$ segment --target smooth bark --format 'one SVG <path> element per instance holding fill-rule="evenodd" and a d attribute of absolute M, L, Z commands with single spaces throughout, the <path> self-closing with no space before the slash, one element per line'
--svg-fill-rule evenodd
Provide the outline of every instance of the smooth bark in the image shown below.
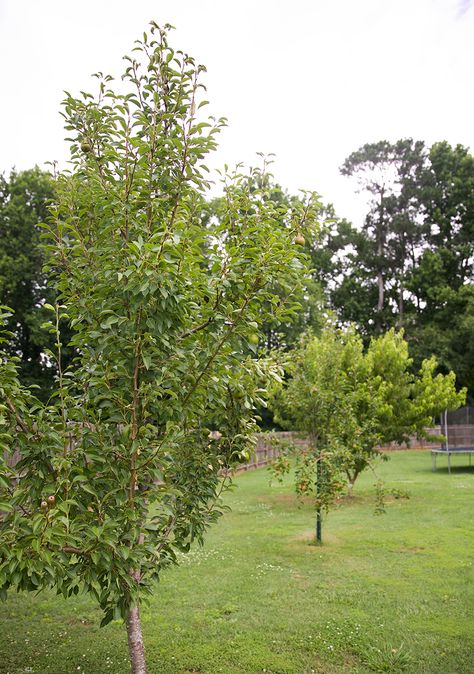
<path fill-rule="evenodd" d="M 138 604 L 130 609 L 126 622 L 128 641 L 129 654 L 132 674 L 147 674 L 144 645 L 141 626 L 140 611 Z"/>

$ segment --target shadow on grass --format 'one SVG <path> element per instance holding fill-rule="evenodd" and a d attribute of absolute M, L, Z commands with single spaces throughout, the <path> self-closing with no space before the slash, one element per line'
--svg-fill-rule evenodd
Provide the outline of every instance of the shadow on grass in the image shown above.
<path fill-rule="evenodd" d="M 443 466 L 437 464 L 436 468 L 434 471 L 431 466 L 427 467 L 424 469 L 419 470 L 419 472 L 426 473 L 430 473 L 433 475 L 444 475 L 455 474 L 474 475 L 474 464 L 470 466 L 468 465 L 454 465 L 451 462 L 451 470 L 450 474 L 447 464 Z"/>

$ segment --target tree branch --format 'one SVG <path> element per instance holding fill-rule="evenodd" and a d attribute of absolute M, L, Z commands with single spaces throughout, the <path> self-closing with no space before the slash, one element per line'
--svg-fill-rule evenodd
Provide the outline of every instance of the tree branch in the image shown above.
<path fill-rule="evenodd" d="M 61 548 L 61 551 L 66 553 L 69 554 L 75 554 L 81 556 L 86 556 L 88 553 L 80 549 L 73 546 L 65 546 Z"/>
<path fill-rule="evenodd" d="M 6 402 L 7 406 L 11 413 L 15 418 L 16 422 L 23 432 L 27 433 L 31 431 L 23 420 L 19 415 L 10 398 L 6 397 Z"/>

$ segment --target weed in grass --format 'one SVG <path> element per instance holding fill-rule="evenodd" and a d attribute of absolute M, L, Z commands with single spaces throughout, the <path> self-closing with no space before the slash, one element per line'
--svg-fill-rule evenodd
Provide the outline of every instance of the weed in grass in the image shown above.
<path fill-rule="evenodd" d="M 410 499 L 410 494 L 407 490 L 398 488 L 389 488 L 379 479 L 375 485 L 375 500 L 374 515 L 381 515 L 386 514 L 386 507 L 387 501 L 391 498 L 395 500 L 406 499 Z"/>
<path fill-rule="evenodd" d="M 382 673 L 397 674 L 406 671 L 407 667 L 411 664 L 412 659 L 403 642 L 396 648 L 387 642 L 378 647 L 373 646 L 369 646 L 364 653 L 361 654 L 361 659 L 373 672 Z"/>

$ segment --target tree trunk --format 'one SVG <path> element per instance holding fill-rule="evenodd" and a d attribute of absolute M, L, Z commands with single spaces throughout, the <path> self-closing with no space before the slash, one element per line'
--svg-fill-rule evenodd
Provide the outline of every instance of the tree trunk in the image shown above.
<path fill-rule="evenodd" d="M 399 329 L 403 328 L 404 320 L 404 282 L 406 275 L 405 264 L 409 257 L 409 253 L 407 252 L 406 233 L 403 229 L 399 235 L 400 237 L 401 258 L 399 261 L 399 267 L 398 271 L 399 275 L 399 280 L 398 317 L 398 321 L 397 321 Z"/>
<path fill-rule="evenodd" d="M 382 312 L 384 304 L 384 283 L 383 272 L 379 271 L 377 276 L 378 294 L 378 298 L 377 311 L 379 314 Z"/>
<path fill-rule="evenodd" d="M 140 611 L 139 606 L 137 605 L 130 609 L 126 622 L 128 641 L 129 655 L 132 674 L 147 674 L 144 645 L 141 626 Z"/>
<path fill-rule="evenodd" d="M 356 481 L 361 471 L 356 469 L 355 468 L 353 472 L 351 475 L 350 471 L 346 471 L 346 474 L 348 482 L 348 492 L 347 494 L 349 498 L 353 498 L 353 489 Z"/>
<path fill-rule="evenodd" d="M 319 506 L 316 510 L 316 525 L 315 530 L 316 542 L 319 544 L 323 543 L 322 542 L 322 520 L 321 509 Z"/>
<path fill-rule="evenodd" d="M 404 319 L 404 296 L 403 298 L 404 288 L 403 283 L 404 282 L 400 281 L 399 296 L 399 306 L 398 308 L 399 312 L 398 323 L 398 327 L 401 328 L 403 327 Z"/>
<path fill-rule="evenodd" d="M 316 509 L 316 526 L 315 528 L 316 542 L 320 544 L 322 543 L 322 517 L 321 508 L 319 505 Z M 316 467 L 317 478 L 316 483 L 316 496 L 319 496 L 321 492 L 322 471 L 321 458 L 321 453 L 319 455 Z"/>
<path fill-rule="evenodd" d="M 377 260 L 378 268 L 377 279 L 378 293 L 377 316 L 378 327 L 380 331 L 382 327 L 382 320 L 381 316 L 384 305 L 384 283 L 383 266 L 384 244 L 384 190 L 383 187 L 380 193 L 379 217 L 379 221 L 376 228 L 377 252 Z"/>

